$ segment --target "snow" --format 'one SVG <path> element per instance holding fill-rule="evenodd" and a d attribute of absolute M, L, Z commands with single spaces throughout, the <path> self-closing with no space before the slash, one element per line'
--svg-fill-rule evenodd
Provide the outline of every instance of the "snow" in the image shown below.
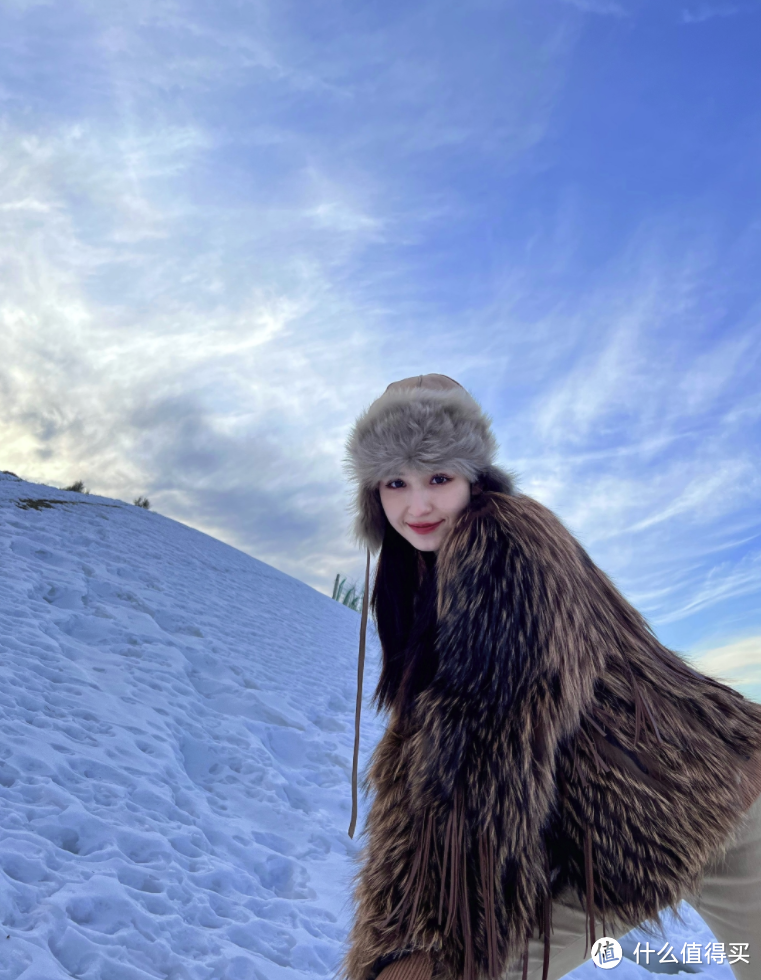
<path fill-rule="evenodd" d="M 125 502 L 34 485 L 0 473 L 0 671 L 0 980 L 277 980 L 331 976 L 339 965 L 350 924 L 350 895 L 368 802 L 361 797 L 356 839 L 348 838 L 359 614 L 273 568 L 191 528 Z M 377 680 L 379 643 L 369 630 L 359 769 L 365 765 L 385 723 L 366 704 Z M 695 912 L 684 906 L 689 925 L 669 927 L 669 940 L 679 951 L 684 941 L 708 942 L 713 938 Z M 629 958 L 614 975 L 621 980 L 652 976 L 631 958 L 639 933 L 623 942 Z M 732 979 L 728 965 L 683 968 L 704 977 Z M 568 976 L 583 980 L 599 975 L 590 962 Z"/>

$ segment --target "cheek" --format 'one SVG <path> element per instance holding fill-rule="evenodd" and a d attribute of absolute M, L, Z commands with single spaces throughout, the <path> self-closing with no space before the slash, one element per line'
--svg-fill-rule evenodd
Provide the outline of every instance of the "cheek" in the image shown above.
<path fill-rule="evenodd" d="M 394 524 L 399 510 L 398 502 L 392 493 L 380 491 L 380 500 L 385 514 L 390 523 Z"/>
<path fill-rule="evenodd" d="M 470 487 L 468 484 L 464 489 L 458 486 L 448 502 L 448 509 L 450 517 L 457 517 L 465 510 L 470 500 Z"/>

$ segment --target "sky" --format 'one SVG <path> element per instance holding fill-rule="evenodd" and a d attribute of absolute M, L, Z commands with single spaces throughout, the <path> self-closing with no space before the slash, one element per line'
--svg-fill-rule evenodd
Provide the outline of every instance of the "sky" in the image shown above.
<path fill-rule="evenodd" d="M 433 371 L 457 378 L 489 413 L 501 449 L 497 463 L 517 474 L 520 488 L 555 511 L 667 644 L 761 698 L 760 364 L 761 162 L 761 3 L 694 0 L 405 0 L 218 0 L 212 5 L 183 0 L 0 1 L 0 468 L 57 487 L 82 479 L 93 492 L 126 500 L 145 494 L 155 511 L 201 529 L 330 595 L 336 573 L 359 580 L 365 560 L 349 535 L 351 497 L 341 459 L 353 420 L 394 380 Z"/>

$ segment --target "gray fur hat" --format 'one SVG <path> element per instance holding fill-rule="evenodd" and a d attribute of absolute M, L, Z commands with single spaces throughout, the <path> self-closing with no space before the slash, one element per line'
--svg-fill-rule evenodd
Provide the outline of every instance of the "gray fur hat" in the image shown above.
<path fill-rule="evenodd" d="M 416 471 L 451 470 L 464 476 L 472 483 L 485 483 L 489 489 L 512 493 L 513 485 L 511 476 L 492 464 L 498 447 L 491 429 L 491 421 L 473 397 L 457 382 L 445 375 L 427 374 L 393 382 L 357 419 L 348 439 L 345 463 L 350 479 L 358 485 L 352 507 L 354 514 L 353 534 L 359 544 L 375 554 L 382 544 L 387 522 L 378 491 L 379 481 L 397 476 L 404 468 Z"/>

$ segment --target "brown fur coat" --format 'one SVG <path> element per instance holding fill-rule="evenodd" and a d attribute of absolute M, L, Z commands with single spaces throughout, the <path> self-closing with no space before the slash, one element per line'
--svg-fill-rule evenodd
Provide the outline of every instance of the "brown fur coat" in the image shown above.
<path fill-rule="evenodd" d="M 436 560 L 436 673 L 405 718 L 394 712 L 371 760 L 362 788 L 374 791 L 354 893 L 355 919 L 340 975 L 351 980 L 373 980 L 381 966 L 403 951 L 429 950 L 440 978 L 498 977 L 521 960 L 529 935 L 549 935 L 551 898 L 570 885 L 586 904 L 592 942 L 596 920 L 632 927 L 674 905 L 699 884 L 705 864 L 721 852 L 742 814 L 760 793 L 761 707 L 694 669 L 659 643 L 649 628 L 551 511 L 526 496 L 484 491 L 459 518 Z"/>

